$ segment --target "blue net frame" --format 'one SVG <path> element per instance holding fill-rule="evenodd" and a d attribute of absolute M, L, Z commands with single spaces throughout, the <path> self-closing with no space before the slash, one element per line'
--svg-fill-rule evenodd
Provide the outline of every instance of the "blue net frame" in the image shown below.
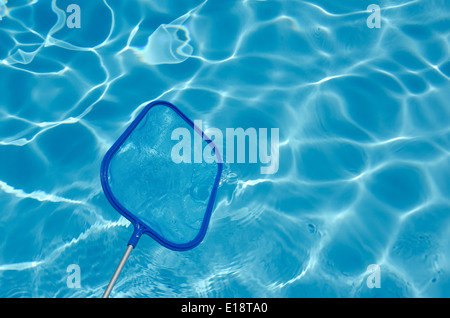
<path fill-rule="evenodd" d="M 223 165 L 220 154 L 212 141 L 187 117 L 176 107 L 171 103 L 164 101 L 153 101 L 145 107 L 128 127 L 125 131 L 111 147 L 105 155 L 101 165 L 101 182 L 104 193 L 111 205 L 122 215 L 131 222 L 134 227 L 134 233 L 127 244 L 135 247 L 142 235 L 146 234 L 165 247 L 177 251 L 183 251 L 192 249 L 202 242 L 206 234 L 214 205 L 216 195 L 222 173 Z M 165 238 L 159 234 L 139 218 L 122 205 L 116 198 L 113 193 L 108 182 L 109 176 L 109 166 L 112 159 L 115 154 L 152 107 L 157 105 L 165 106 L 173 110 L 179 116 L 214 149 L 218 168 L 217 172 L 203 219 L 198 234 L 190 241 L 186 243 L 175 243 Z"/>

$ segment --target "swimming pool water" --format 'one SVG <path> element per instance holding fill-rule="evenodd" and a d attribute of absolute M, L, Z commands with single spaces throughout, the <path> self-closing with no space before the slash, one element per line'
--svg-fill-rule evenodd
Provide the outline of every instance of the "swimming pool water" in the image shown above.
<path fill-rule="evenodd" d="M 355 0 L 341 1 L 245 0 L 241 1 L 197 0 L 140 1 L 2 0 L 0 4 L 0 273 L 0 297 L 101 297 L 125 249 L 133 228 L 108 203 L 100 187 L 100 165 L 104 154 L 146 103 L 158 99 L 170 101 L 192 119 L 202 120 L 205 127 L 230 128 L 279 128 L 279 168 L 276 174 L 261 175 L 259 163 L 226 163 L 209 228 L 204 241 L 190 252 L 173 252 L 144 236 L 130 256 L 111 297 L 450 297 L 450 2 L 443 0 Z M 369 288 L 367 266 L 379 265 L 381 288 Z M 369 4 L 380 6 L 381 27 L 368 28 Z M 79 266 L 80 286 L 76 288 L 67 283 L 71 265 Z M 76 20 L 68 6 L 76 2 L 80 10 L 79 28 L 73 25 Z"/>

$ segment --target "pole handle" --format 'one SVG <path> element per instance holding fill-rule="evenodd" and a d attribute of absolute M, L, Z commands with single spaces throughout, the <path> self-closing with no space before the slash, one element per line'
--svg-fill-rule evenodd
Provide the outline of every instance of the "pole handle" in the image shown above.
<path fill-rule="evenodd" d="M 103 298 L 108 298 L 123 268 L 130 254 L 134 247 L 133 245 L 128 245 L 127 249 L 124 254 L 112 278 L 109 284 L 102 297 Z"/>

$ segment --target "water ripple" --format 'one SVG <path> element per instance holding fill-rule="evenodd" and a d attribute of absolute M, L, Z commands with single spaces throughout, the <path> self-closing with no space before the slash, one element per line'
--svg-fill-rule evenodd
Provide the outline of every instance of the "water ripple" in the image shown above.
<path fill-rule="evenodd" d="M 450 147 L 450 112 L 448 106 L 450 78 L 449 6 L 446 1 L 405 0 L 380 2 L 381 29 L 369 29 L 366 24 L 368 2 L 289 1 L 213 1 L 203 0 L 173 1 L 77 1 L 83 13 L 80 30 L 66 27 L 67 11 L 60 1 L 0 1 L 0 83 L 4 89 L 0 97 L 0 201 L 4 212 L 0 217 L 0 295 L 4 297 L 100 297 L 131 235 L 129 223 L 115 212 L 101 193 L 99 169 L 104 153 L 150 100 L 165 99 L 180 107 L 191 119 L 201 119 L 206 127 L 280 128 L 279 172 L 274 175 L 260 175 L 258 164 L 226 164 L 211 222 L 205 241 L 196 249 L 183 253 L 170 252 L 146 237 L 132 253 L 112 296 L 125 297 L 445 297 L 449 296 L 449 243 Z M 82 271 L 82 289 L 68 289 L 66 281 L 68 265 L 77 263 Z M 382 289 L 367 288 L 367 266 L 374 263 L 381 267 Z"/>

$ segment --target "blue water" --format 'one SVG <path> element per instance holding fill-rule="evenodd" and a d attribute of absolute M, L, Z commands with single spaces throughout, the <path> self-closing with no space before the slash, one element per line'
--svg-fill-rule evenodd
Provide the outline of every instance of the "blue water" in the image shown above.
<path fill-rule="evenodd" d="M 450 3 L 445 0 L 379 0 L 381 28 L 368 28 L 368 7 L 374 0 L 322 1 L 257 0 L 76 1 L 80 9 L 80 28 L 68 26 L 77 21 L 66 8 L 75 1 L 0 1 L 0 6 L 0 262 L 0 297 L 101 297 L 133 231 L 132 226 L 111 207 L 101 189 L 99 173 L 103 155 L 147 102 L 158 99 L 170 101 L 192 119 L 202 120 L 205 126 L 221 128 L 280 128 L 279 169 L 274 175 L 260 174 L 260 163 L 226 163 L 205 241 L 190 252 L 173 252 L 144 236 L 130 256 L 111 297 L 450 297 Z M 368 266 L 379 265 L 380 288 L 370 288 Z M 79 267 L 79 289 L 68 283 L 71 264 Z"/>

